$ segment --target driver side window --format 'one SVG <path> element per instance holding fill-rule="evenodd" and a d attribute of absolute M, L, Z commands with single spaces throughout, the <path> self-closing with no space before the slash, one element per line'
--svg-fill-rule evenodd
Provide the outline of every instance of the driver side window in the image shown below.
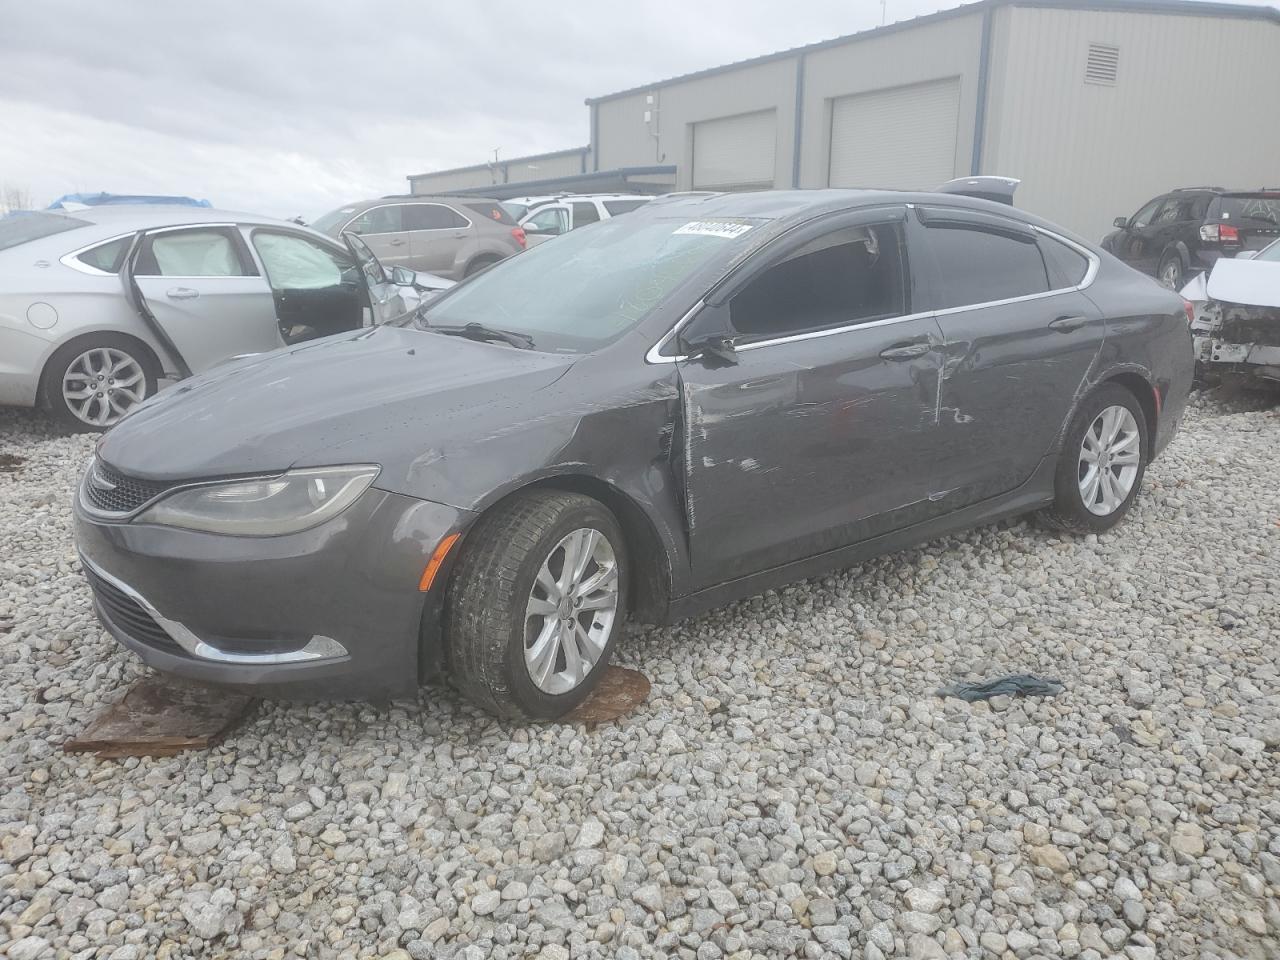
<path fill-rule="evenodd" d="M 730 321 L 734 330 L 745 340 L 761 340 L 900 316 L 908 313 L 901 227 L 897 224 L 889 223 L 843 228 L 810 241 L 753 279 L 729 301 Z"/>
<path fill-rule="evenodd" d="M 1131 228 L 1141 228 L 1150 224 L 1157 210 L 1163 202 L 1165 198 L 1156 198 L 1142 208 L 1131 218 L 1130 225 Z"/>
<path fill-rule="evenodd" d="M 253 244 L 261 259 L 271 285 L 276 290 L 296 290 L 319 289 L 337 286 L 343 282 L 344 274 L 355 269 L 350 260 L 303 237 L 288 234 L 260 232 L 253 234 Z"/>

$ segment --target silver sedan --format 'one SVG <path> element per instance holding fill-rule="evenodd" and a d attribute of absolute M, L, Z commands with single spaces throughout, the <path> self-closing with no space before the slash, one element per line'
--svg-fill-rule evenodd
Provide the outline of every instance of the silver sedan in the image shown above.
<path fill-rule="evenodd" d="M 340 242 L 293 223 L 205 208 L 138 205 L 39 212 L 0 220 L 0 405 L 43 406 L 74 429 L 106 430 L 163 384 L 206 370 L 234 356 L 256 353 L 404 316 L 450 281 L 400 268 L 388 272 L 356 236 Z"/>

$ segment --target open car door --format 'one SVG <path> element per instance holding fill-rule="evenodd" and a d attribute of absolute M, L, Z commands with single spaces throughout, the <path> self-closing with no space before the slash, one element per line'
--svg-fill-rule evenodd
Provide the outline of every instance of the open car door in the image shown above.
<path fill-rule="evenodd" d="M 207 369 L 235 355 L 268 351 L 280 345 L 270 284 L 259 273 L 237 228 L 231 224 L 197 224 L 143 231 L 136 238 L 120 272 L 125 294 L 164 351 L 161 357 L 166 376 L 183 378 Z"/>
<path fill-rule="evenodd" d="M 349 232 L 344 232 L 342 238 L 358 264 L 368 292 L 369 306 L 372 313 L 371 322 L 376 325 L 402 318 L 414 312 L 426 298 L 426 292 L 415 285 L 413 272 L 399 268 L 391 272 L 387 271 L 362 238 Z"/>

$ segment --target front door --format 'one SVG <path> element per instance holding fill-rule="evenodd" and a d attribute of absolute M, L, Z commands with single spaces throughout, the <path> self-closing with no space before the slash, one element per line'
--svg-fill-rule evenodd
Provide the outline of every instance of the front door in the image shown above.
<path fill-rule="evenodd" d="M 366 288 L 360 267 L 353 257 L 314 238 L 276 228 L 257 228 L 252 231 L 251 241 L 270 283 L 279 328 L 286 342 L 291 343 L 359 328 L 365 324 Z M 350 242 L 360 243 L 359 237 L 347 236 Z"/>
<path fill-rule="evenodd" d="M 146 308 L 193 373 L 205 370 L 235 355 L 267 351 L 280 344 L 271 289 L 254 264 L 236 227 L 228 225 L 194 225 L 150 231 L 141 239 L 127 268 Z"/>
<path fill-rule="evenodd" d="M 1028 479 L 1052 448 L 1078 390 L 1095 361 L 1105 335 L 1105 322 L 1099 310 L 1078 288 L 1091 272 L 1091 259 L 1081 248 L 1033 230 L 1024 224 L 996 215 L 923 207 L 912 229 L 921 239 L 916 262 L 945 340 L 946 360 L 939 407 L 938 459 L 947 465 L 948 487 L 939 499 L 949 511 L 1012 490 Z"/>
<path fill-rule="evenodd" d="M 939 327 L 930 315 L 913 315 L 900 208 L 840 218 L 805 230 L 719 302 L 712 301 L 687 327 L 684 341 L 694 343 L 709 329 L 723 329 L 734 338 L 734 350 L 699 354 L 679 361 L 683 401 L 683 459 L 687 519 L 695 587 L 701 588 L 840 547 L 924 519 L 934 512 L 928 500 L 941 356 Z"/>
<path fill-rule="evenodd" d="M 381 262 L 389 268 L 403 266 L 413 270 L 413 254 L 410 234 L 406 230 L 403 218 L 403 204 L 390 203 L 371 207 L 348 224 L 342 233 L 354 233 L 365 242 Z"/>

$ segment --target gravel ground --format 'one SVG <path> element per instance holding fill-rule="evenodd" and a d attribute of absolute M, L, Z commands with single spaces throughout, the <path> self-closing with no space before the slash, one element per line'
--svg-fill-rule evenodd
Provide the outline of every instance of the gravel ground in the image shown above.
<path fill-rule="evenodd" d="M 483 716 L 441 689 L 389 706 L 266 704 L 222 747 L 169 759 L 113 761 L 61 754 L 60 744 L 143 670 L 96 626 L 69 539 L 68 500 L 92 438 L 56 435 L 35 414 L 0 412 L 0 451 L 26 460 L 0 464 L 0 950 L 10 957 L 451 957 L 634 958 L 916 957 L 1247 958 L 1280 956 L 1280 689 L 1275 644 L 1280 627 L 1276 549 L 1280 542 L 1280 410 L 1254 398 L 1196 400 L 1182 435 L 1151 471 L 1132 517 L 1107 536 L 1064 540 L 1021 522 L 986 528 L 738 604 L 668 629 L 631 628 L 620 657 L 653 678 L 651 700 L 618 725 L 510 727 Z M 1067 691 L 1053 700 L 940 701 L 931 692 L 943 681 L 1024 671 L 1064 679 Z"/>

